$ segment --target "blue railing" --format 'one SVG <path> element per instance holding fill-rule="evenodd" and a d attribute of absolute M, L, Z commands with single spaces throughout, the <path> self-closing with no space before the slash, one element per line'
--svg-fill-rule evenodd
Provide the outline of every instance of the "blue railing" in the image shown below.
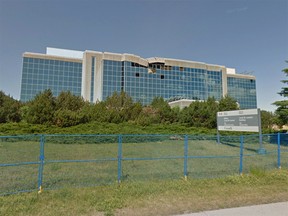
<path fill-rule="evenodd" d="M 288 169 L 288 134 L 279 134 L 262 134 L 262 144 L 259 143 L 259 135 L 231 136 L 220 136 L 220 145 L 216 136 L 194 135 L 93 135 L 33 135 L 11 136 L 0 136 L 0 195 L 37 190 L 40 192 L 44 189 L 52 189 L 66 187 L 81 187 L 135 181 L 187 178 L 215 178 L 230 175 L 248 173 L 252 168 L 269 169 L 284 167 Z"/>

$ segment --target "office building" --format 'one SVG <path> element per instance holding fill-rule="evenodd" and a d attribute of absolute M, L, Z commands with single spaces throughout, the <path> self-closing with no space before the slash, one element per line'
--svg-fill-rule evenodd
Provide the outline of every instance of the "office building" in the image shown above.
<path fill-rule="evenodd" d="M 138 101 L 145 105 L 149 104 L 155 96 L 160 96 L 170 102 L 181 100 L 205 100 L 209 97 L 213 97 L 219 101 L 223 96 L 228 95 L 236 99 L 242 109 L 257 108 L 256 93 L 256 80 L 254 76 L 249 75 L 237 74 L 234 69 L 223 66 L 191 61 L 158 57 L 148 58 L 144 58 L 130 54 L 119 54 L 106 52 L 86 51 L 77 51 L 53 48 L 47 48 L 46 54 L 30 53 L 27 52 L 23 54 L 23 65 L 20 100 L 25 102 L 31 100 L 38 93 L 50 88 L 56 97 L 62 91 L 69 91 L 76 95 L 81 95 L 86 101 L 95 102 L 104 100 L 115 92 L 124 91 L 133 98 L 134 101 Z"/>

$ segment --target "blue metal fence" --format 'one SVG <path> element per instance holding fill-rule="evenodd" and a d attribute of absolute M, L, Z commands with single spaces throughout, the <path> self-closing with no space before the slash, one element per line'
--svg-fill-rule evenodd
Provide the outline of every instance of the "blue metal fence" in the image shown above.
<path fill-rule="evenodd" d="M 65 187 L 80 187 L 135 181 L 186 178 L 215 178 L 230 175 L 248 173 L 252 168 L 269 169 L 284 167 L 288 169 L 288 134 L 279 134 L 262 134 L 262 143 L 259 143 L 259 135 L 231 136 L 221 136 L 219 145 L 216 136 L 174 135 L 37 135 L 15 136 L 0 136 L 0 195 L 36 190 L 40 192 L 44 189 L 53 189 Z"/>

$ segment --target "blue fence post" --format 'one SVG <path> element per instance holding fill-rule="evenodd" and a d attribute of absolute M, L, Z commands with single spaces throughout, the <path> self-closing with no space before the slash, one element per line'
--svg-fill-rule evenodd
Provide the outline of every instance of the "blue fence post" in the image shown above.
<path fill-rule="evenodd" d="M 240 159 L 239 170 L 239 174 L 242 175 L 243 169 L 243 146 L 244 140 L 243 136 L 240 136 Z"/>
<path fill-rule="evenodd" d="M 44 161 L 44 147 L 45 139 L 44 135 L 41 135 L 40 138 L 40 150 L 39 161 L 38 182 L 38 193 L 40 193 L 43 191 L 43 187 L 42 185 L 43 181 L 43 177 Z"/>
<path fill-rule="evenodd" d="M 220 144 L 220 134 L 218 128 L 217 129 L 217 144 Z"/>
<path fill-rule="evenodd" d="M 277 148 L 278 152 L 278 157 L 277 164 L 279 169 L 281 169 L 281 137 L 279 132 L 278 132 L 277 136 L 277 140 L 278 150 Z"/>
<path fill-rule="evenodd" d="M 184 177 L 186 181 L 187 179 L 188 174 L 187 170 L 188 156 L 188 135 L 185 135 L 184 144 Z"/>
<path fill-rule="evenodd" d="M 118 179 L 117 177 L 118 181 L 118 185 L 119 184 L 121 183 L 122 167 L 122 135 L 119 135 L 118 138 Z"/>

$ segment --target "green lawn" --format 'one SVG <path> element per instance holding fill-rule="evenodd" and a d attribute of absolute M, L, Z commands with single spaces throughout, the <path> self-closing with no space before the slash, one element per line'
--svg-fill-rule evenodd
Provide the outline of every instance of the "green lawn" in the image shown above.
<path fill-rule="evenodd" d="M 267 171 L 259 169 L 253 169 L 249 173 L 242 176 L 236 175 L 214 179 L 189 179 L 186 181 L 182 179 L 174 180 L 124 182 L 119 186 L 115 184 L 103 186 L 80 188 L 64 188 L 57 190 L 44 190 L 40 195 L 36 192 L 16 194 L 5 196 L 0 196 L 0 216 L 18 215 L 45 216 L 64 215 L 62 216 L 94 215 L 119 215 L 131 216 L 172 215 L 190 212 L 196 212 L 208 210 L 235 207 L 258 204 L 288 201 L 288 169 Z"/>
<path fill-rule="evenodd" d="M 45 160 L 42 185 L 44 189 L 64 188 L 114 184 L 117 182 L 118 167 L 118 136 L 61 136 L 57 137 L 51 136 L 45 138 L 44 153 L 45 151 Z M 136 137 L 126 136 L 122 137 L 122 152 L 121 183 L 131 182 L 167 180 L 174 179 L 178 180 L 184 178 L 184 136 L 140 136 Z M 206 178 L 216 178 L 239 173 L 239 144 L 236 140 L 233 145 L 216 144 L 215 137 L 199 136 L 200 137 L 189 136 L 188 147 L 188 155 L 187 170 L 189 179 Z M 31 136 L 17 139 L 15 138 L 9 138 L 1 139 L 0 144 L 0 164 L 11 164 L 23 162 L 33 162 L 38 163 L 40 148 L 39 137 Z M 38 164 L 30 164 L 18 166 L 0 167 L 1 178 L 0 185 L 0 194 L 9 193 L 25 190 L 37 190 L 38 176 Z M 265 141 L 263 144 L 268 153 L 264 155 L 260 155 L 256 152 L 260 145 L 255 141 L 247 142 L 244 147 L 243 169 L 244 173 L 248 173 L 252 169 L 258 168 L 266 170 L 270 169 L 277 168 L 277 145 L 273 145 Z M 288 167 L 288 155 L 287 146 L 281 146 L 282 150 L 282 167 Z"/>

